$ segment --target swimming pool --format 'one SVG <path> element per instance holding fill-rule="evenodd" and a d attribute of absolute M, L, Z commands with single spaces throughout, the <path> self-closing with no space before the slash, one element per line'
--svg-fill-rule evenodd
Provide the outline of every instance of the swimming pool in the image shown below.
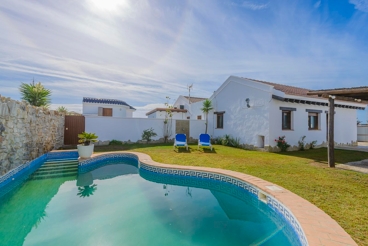
<path fill-rule="evenodd" d="M 78 176 L 60 177 L 49 179 L 29 180 L 20 187 L 0 199 L 0 236 L 3 245 L 164 245 L 301 245 L 300 238 L 290 224 L 279 211 L 260 199 L 251 186 L 240 186 L 224 180 L 224 176 L 217 175 L 217 179 L 207 173 L 188 171 L 182 173 L 167 169 L 158 169 L 141 162 L 133 155 L 114 155 L 81 162 Z"/>

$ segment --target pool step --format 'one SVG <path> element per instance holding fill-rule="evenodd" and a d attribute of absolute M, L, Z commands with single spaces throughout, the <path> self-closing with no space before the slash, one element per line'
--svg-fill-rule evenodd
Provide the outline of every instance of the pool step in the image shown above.
<path fill-rule="evenodd" d="M 29 179 L 31 180 L 35 180 L 48 179 L 57 178 L 66 177 L 70 177 L 72 176 L 77 177 L 77 172 L 73 172 L 69 173 L 61 173 L 63 174 L 57 173 L 45 175 L 41 175 L 33 176 Z"/>
<path fill-rule="evenodd" d="M 75 158 L 71 158 L 67 159 L 58 159 L 48 160 L 29 178 L 32 179 L 43 179 L 54 178 L 70 176 L 76 176 L 78 172 L 78 160 Z"/>

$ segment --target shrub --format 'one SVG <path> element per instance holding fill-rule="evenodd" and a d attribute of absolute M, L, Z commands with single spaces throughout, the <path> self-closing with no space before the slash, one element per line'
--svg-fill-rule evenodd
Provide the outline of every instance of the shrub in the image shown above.
<path fill-rule="evenodd" d="M 149 128 L 151 129 L 147 129 L 143 131 L 142 136 L 142 140 L 146 140 L 147 142 L 151 141 L 151 138 L 156 136 L 158 135 L 154 132 L 153 128 Z"/>
<path fill-rule="evenodd" d="M 316 140 L 312 141 L 309 145 L 310 145 L 310 149 L 314 149 L 316 145 L 317 141 L 318 140 Z"/>
<path fill-rule="evenodd" d="M 109 144 L 110 145 L 123 145 L 122 141 L 116 140 L 115 141 L 114 139 L 110 141 Z"/>
<path fill-rule="evenodd" d="M 230 137 L 231 139 L 230 135 L 226 134 L 225 136 L 221 138 L 221 144 L 225 146 L 228 146 L 229 145 Z"/>
<path fill-rule="evenodd" d="M 97 142 L 97 140 L 98 136 L 93 133 L 82 132 L 81 134 L 78 134 L 79 141 L 77 141 L 85 146 L 89 146 L 91 143 L 92 142 Z"/>
<path fill-rule="evenodd" d="M 282 151 L 280 152 L 285 152 L 290 145 L 286 142 L 285 137 L 286 136 L 280 136 L 282 137 L 277 137 L 279 138 L 274 140 L 277 142 L 277 147 Z"/>
<path fill-rule="evenodd" d="M 298 142 L 298 146 L 300 151 L 304 151 L 305 149 L 305 140 L 306 136 L 302 136 Z"/>
<path fill-rule="evenodd" d="M 216 139 L 216 141 L 217 143 L 222 145 L 227 146 L 238 148 L 242 147 L 241 146 L 240 142 L 240 138 L 234 138 L 230 135 L 226 134 L 221 138 Z"/>
<path fill-rule="evenodd" d="M 236 138 L 230 137 L 229 141 L 228 142 L 228 146 L 235 147 L 235 148 L 239 148 L 240 146 L 240 138 Z"/>

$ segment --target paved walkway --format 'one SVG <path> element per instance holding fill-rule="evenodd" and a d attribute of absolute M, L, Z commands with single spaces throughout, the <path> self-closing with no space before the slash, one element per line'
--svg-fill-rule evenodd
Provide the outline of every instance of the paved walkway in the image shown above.
<path fill-rule="evenodd" d="M 364 173 L 368 173 L 368 159 L 365 159 L 365 160 L 353 162 L 351 162 L 344 164 L 340 164 L 335 167 L 343 169 L 356 171 Z M 336 147 L 336 149 L 340 149 L 353 150 L 357 151 L 368 152 L 368 142 L 358 142 L 358 146 L 340 147 Z"/>

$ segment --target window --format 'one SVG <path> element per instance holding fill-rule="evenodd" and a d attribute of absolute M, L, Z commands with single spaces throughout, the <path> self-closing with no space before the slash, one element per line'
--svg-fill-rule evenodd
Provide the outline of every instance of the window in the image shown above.
<path fill-rule="evenodd" d="M 106 108 L 98 107 L 98 116 L 103 116 L 112 117 L 112 113 L 113 109 L 111 108 Z"/>
<path fill-rule="evenodd" d="M 103 108 L 102 116 L 105 116 L 112 117 L 112 108 Z"/>
<path fill-rule="evenodd" d="M 282 130 L 291 130 L 291 111 L 289 111 L 283 110 L 282 113 Z"/>
<path fill-rule="evenodd" d="M 201 114 L 200 116 L 199 114 L 197 117 L 198 120 L 201 120 L 202 118 Z"/>
<path fill-rule="evenodd" d="M 223 113 L 218 113 L 217 116 L 217 124 L 216 128 L 218 128 L 222 129 L 223 127 Z"/>
<path fill-rule="evenodd" d="M 187 119 L 190 119 L 190 116 L 187 116 Z"/>
<path fill-rule="evenodd" d="M 308 113 L 308 126 L 309 130 L 318 130 L 319 128 L 318 126 L 319 122 L 318 118 L 318 113 Z"/>

